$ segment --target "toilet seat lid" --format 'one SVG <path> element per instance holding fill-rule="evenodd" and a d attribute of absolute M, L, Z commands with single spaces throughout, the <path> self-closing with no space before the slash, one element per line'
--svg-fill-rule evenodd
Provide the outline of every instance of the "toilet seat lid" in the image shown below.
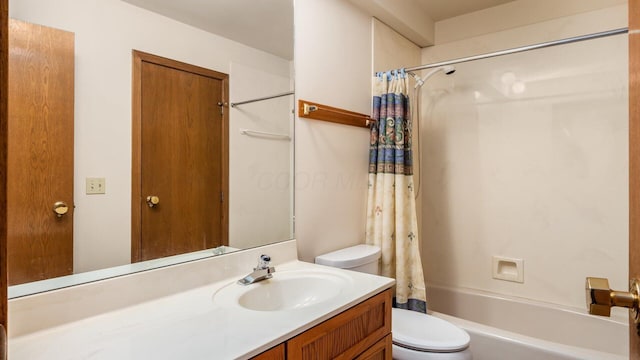
<path fill-rule="evenodd" d="M 469 346 L 470 340 L 469 336 L 465 331 L 446 321 L 433 316 L 413 311 L 392 308 L 392 330 L 393 342 L 400 346 L 422 351 L 439 352 L 454 352 L 463 350 Z"/>

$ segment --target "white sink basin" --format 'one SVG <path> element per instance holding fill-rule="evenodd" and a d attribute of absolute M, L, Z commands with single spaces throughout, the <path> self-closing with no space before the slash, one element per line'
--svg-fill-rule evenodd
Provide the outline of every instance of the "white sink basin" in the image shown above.
<path fill-rule="evenodd" d="M 272 278 L 248 285 L 241 285 L 234 282 L 222 288 L 215 293 L 213 299 L 214 303 L 225 306 L 236 306 L 255 311 L 285 311 L 305 308 L 328 301 L 338 296 L 352 281 L 348 276 L 332 272 L 299 270 L 300 271 L 291 271 L 275 272 Z"/>

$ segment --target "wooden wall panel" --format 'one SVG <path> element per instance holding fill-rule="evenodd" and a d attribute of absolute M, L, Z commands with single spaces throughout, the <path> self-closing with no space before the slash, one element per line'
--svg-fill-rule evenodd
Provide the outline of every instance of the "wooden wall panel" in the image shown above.
<path fill-rule="evenodd" d="M 8 88 L 8 0 L 0 0 L 0 324 L 5 330 L 7 326 L 7 271 L 6 245 L 7 235 L 7 210 L 6 206 L 7 194 L 6 188 L 7 150 L 8 98 L 7 94 Z M 4 344 L 0 344 L 0 359 L 5 357 L 5 349 Z"/>
<path fill-rule="evenodd" d="M 629 0 L 629 128 L 629 274 L 630 278 L 640 278 L 640 0 Z M 630 359 L 640 360 L 640 337 L 637 333 L 637 328 L 630 319 Z"/>

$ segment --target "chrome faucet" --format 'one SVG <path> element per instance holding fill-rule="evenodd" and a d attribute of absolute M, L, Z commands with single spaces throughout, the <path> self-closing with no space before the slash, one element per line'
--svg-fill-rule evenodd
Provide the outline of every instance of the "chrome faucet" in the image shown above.
<path fill-rule="evenodd" d="M 261 255 L 259 259 L 258 265 L 253 269 L 254 271 L 238 281 L 239 284 L 243 285 L 247 285 L 267 279 L 272 278 L 275 268 L 270 265 L 271 258 L 267 255 Z"/>

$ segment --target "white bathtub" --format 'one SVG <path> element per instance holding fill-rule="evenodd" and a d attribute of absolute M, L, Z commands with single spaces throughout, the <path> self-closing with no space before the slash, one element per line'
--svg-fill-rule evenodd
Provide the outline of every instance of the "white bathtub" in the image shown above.
<path fill-rule="evenodd" d="M 618 360 L 628 359 L 628 327 L 624 311 L 614 313 L 614 318 L 594 317 L 579 309 L 562 307 L 557 305 L 471 290 L 430 285 L 427 290 L 428 306 L 435 316 L 440 317 L 466 330 L 471 337 L 471 349 L 475 360 L 532 360 L 607 359 Z"/>

